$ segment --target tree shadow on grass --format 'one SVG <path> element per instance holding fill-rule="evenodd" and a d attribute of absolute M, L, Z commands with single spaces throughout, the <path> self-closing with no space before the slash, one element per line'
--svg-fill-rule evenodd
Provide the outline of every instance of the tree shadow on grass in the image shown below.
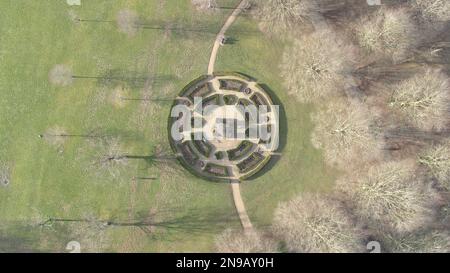
<path fill-rule="evenodd" d="M 0 235 L 0 253 L 25 253 L 36 252 L 36 249 L 32 246 L 34 245 L 34 241 L 28 238 L 14 236 Z"/>
<path fill-rule="evenodd" d="M 216 234 L 221 232 L 238 219 L 234 211 L 219 209 L 210 210 L 211 208 L 186 209 L 181 208 L 164 209 L 154 213 L 150 213 L 146 210 L 138 211 L 132 219 L 124 215 L 128 215 L 129 210 L 118 211 L 114 212 L 119 216 L 114 216 L 106 219 L 94 218 L 65 218 L 61 216 L 53 218 L 49 218 L 42 222 L 41 226 L 44 228 L 63 228 L 76 227 L 80 225 L 89 225 L 93 231 L 100 232 L 106 229 L 119 228 L 125 228 L 138 229 L 151 238 L 154 239 L 165 234 L 173 234 L 184 237 L 187 235 L 202 234 Z"/>
<path fill-rule="evenodd" d="M 149 82 L 156 84 L 167 82 L 172 80 L 176 77 L 170 75 L 148 76 L 148 74 L 144 72 L 130 71 L 128 70 L 116 69 L 106 71 L 103 75 L 98 76 L 80 75 L 75 75 L 71 78 L 78 79 L 90 79 L 97 80 L 97 84 L 108 87 L 114 87 L 121 84 L 129 87 L 135 89 L 142 88 Z"/>
<path fill-rule="evenodd" d="M 211 208 L 186 209 L 180 208 L 178 209 L 166 210 L 161 212 L 149 215 L 147 211 L 137 213 L 137 221 L 131 222 L 123 222 L 117 221 L 118 226 L 124 227 L 129 226 L 143 227 L 148 226 L 158 227 L 170 232 L 175 232 L 183 234 L 187 233 L 190 234 L 202 234 L 206 233 L 211 234 L 215 234 L 224 230 L 232 222 L 238 219 L 234 211 L 226 211 L 222 209 L 217 209 L 211 210 Z M 176 216 L 179 212 L 183 212 L 182 216 Z M 160 219 L 162 220 L 154 220 L 151 218 Z"/>
<path fill-rule="evenodd" d="M 149 21 L 144 21 L 140 22 L 135 26 L 138 28 L 149 31 L 157 31 L 162 32 L 175 38 L 182 39 L 195 39 L 199 40 L 204 39 L 209 39 L 214 37 L 220 32 L 220 28 L 213 26 L 205 26 L 203 22 L 192 23 L 190 24 L 175 22 L 168 22 L 157 20 L 151 20 Z M 227 32 L 229 37 L 230 35 L 232 37 L 240 34 L 247 35 L 254 35 L 260 32 L 256 30 L 242 29 L 234 29 Z"/>
<path fill-rule="evenodd" d="M 31 226 L 30 223 L 20 221 L 18 222 L 8 222 L 8 228 L 6 229 L 0 230 L 0 253 L 47 253 L 57 251 L 47 247 L 44 248 L 41 244 L 41 238 L 45 232 L 40 227 L 36 226 Z M 58 237 L 56 234 L 52 237 Z"/>

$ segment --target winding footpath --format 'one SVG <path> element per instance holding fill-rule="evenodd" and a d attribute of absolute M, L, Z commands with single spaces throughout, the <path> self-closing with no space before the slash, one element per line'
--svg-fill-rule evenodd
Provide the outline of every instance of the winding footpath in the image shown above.
<path fill-rule="evenodd" d="M 208 67 L 208 75 L 212 75 L 214 71 L 215 64 L 220 46 L 221 46 L 221 41 L 225 34 L 229 28 L 234 22 L 240 14 L 242 10 L 246 8 L 248 4 L 247 0 L 242 0 L 240 3 L 234 10 L 230 16 L 227 20 L 222 28 L 216 37 L 213 47 Z"/>
<path fill-rule="evenodd" d="M 222 39 L 225 35 L 227 31 L 230 27 L 235 21 L 240 14 L 242 10 L 246 8 L 248 4 L 247 0 L 242 0 L 238 6 L 234 10 L 216 37 L 213 47 L 208 67 L 208 75 L 212 75 L 214 73 L 215 63 L 217 59 L 218 52 L 220 48 Z M 234 203 L 243 228 L 245 232 L 249 232 L 253 231 L 253 227 L 245 207 L 240 191 L 240 180 L 231 180 L 231 188 L 233 196 Z"/>

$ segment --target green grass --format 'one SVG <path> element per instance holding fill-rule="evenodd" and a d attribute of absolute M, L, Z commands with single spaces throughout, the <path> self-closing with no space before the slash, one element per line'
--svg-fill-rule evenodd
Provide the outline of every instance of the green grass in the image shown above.
<path fill-rule="evenodd" d="M 127 154 L 150 155 L 155 145 L 168 146 L 166 124 L 171 104 L 130 101 L 122 108 L 115 107 L 109 100 L 114 87 L 105 86 L 94 80 L 78 79 L 69 87 L 55 87 L 48 82 L 48 73 L 55 64 L 63 64 L 71 68 L 75 75 L 92 76 L 104 75 L 111 70 L 120 70 L 130 74 L 172 77 L 166 80 L 151 83 L 146 87 L 130 87 L 122 83 L 132 97 L 140 97 L 145 93 L 157 97 L 174 97 L 187 83 L 206 72 L 214 34 L 183 33 L 166 36 L 160 31 L 142 29 L 133 38 L 118 32 L 115 23 L 86 23 L 76 24 L 70 20 L 69 11 L 75 13 L 82 19 L 114 20 L 119 10 L 126 8 L 136 11 L 147 23 L 175 22 L 183 26 L 206 28 L 213 33 L 218 32 L 230 10 L 226 10 L 210 15 L 193 11 L 188 0 L 178 1 L 144 1 L 106 0 L 84 1 L 82 7 L 70 7 L 62 1 L 5 0 L 0 2 L 0 94 L 0 160 L 9 162 L 13 168 L 11 185 L 0 188 L 0 239 L 20 242 L 17 249 L 31 249 L 35 251 L 63 251 L 67 242 L 76 239 L 77 224 L 61 224 L 48 229 L 36 228 L 35 224 L 46 217 L 65 218 L 81 218 L 93 214 L 99 219 L 129 222 L 136 220 L 175 222 L 177 226 L 169 229 L 161 228 L 149 235 L 134 227 L 113 227 L 105 231 L 109 240 L 103 251 L 212 251 L 214 236 L 225 227 L 240 227 L 234 209 L 230 189 L 227 184 L 205 182 L 181 170 L 174 174 L 142 160 L 131 160 L 118 178 L 113 180 L 107 173 L 88 169 L 97 149 L 82 138 L 68 138 L 61 152 L 37 136 L 50 128 L 58 125 L 71 134 L 83 134 L 96 127 L 121 139 Z M 245 183 L 242 190 L 252 220 L 261 225 L 269 224 L 276 204 L 304 190 L 326 190 L 332 182 L 332 172 L 323 167 L 321 154 L 310 145 L 309 136 L 312 126 L 309 116 L 311 107 L 299 105 L 285 94 L 276 67 L 283 45 L 266 38 L 258 31 L 247 36 L 238 30 L 255 30 L 255 22 L 240 18 L 229 33 L 239 41 L 221 48 L 216 71 L 238 71 L 255 77 L 272 88 L 284 105 L 288 122 L 287 141 L 281 160 L 262 177 Z M 145 177 L 152 176 L 158 179 L 132 181 L 133 176 Z M 192 221 L 203 228 L 188 229 Z M 223 5 L 230 6 L 238 1 L 224 0 Z"/>
<path fill-rule="evenodd" d="M 265 174 L 255 179 L 243 183 L 242 190 L 243 197 L 251 220 L 261 226 L 270 225 L 274 211 L 280 201 L 286 201 L 302 191 L 329 191 L 333 184 L 335 171 L 327 168 L 323 162 L 322 153 L 313 147 L 310 141 L 310 136 L 313 125 L 310 119 L 310 115 L 313 106 L 300 104 L 293 97 L 289 97 L 279 75 L 279 63 L 285 45 L 277 39 L 266 36 L 258 31 L 257 24 L 244 17 L 240 17 L 228 32 L 237 40 L 236 44 L 223 47 L 220 52 L 216 69 L 220 71 L 224 71 L 232 69 L 256 78 L 259 82 L 268 86 L 277 98 L 274 103 L 281 103 L 281 116 L 285 116 L 285 122 L 281 121 L 280 132 L 285 138 L 280 145 L 282 156 Z"/>

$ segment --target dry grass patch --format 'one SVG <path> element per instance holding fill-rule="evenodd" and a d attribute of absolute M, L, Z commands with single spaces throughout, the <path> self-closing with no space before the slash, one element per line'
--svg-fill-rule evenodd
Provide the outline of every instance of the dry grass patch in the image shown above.
<path fill-rule="evenodd" d="M 139 26 L 139 18 L 138 14 L 134 11 L 126 9 L 119 11 L 116 18 L 118 30 L 123 33 L 126 34 L 131 37 L 137 34 L 137 33 Z"/>
<path fill-rule="evenodd" d="M 49 82 L 54 85 L 59 86 L 63 86 L 61 87 L 67 86 L 73 83 L 73 75 L 72 70 L 68 67 L 64 65 L 60 64 L 56 65 L 50 70 L 49 75 Z"/>
<path fill-rule="evenodd" d="M 128 103 L 129 102 L 125 99 L 128 98 L 130 95 L 130 91 L 126 88 L 122 86 L 117 86 L 110 95 L 110 96 L 109 100 L 112 105 L 117 108 L 124 108 Z"/>
<path fill-rule="evenodd" d="M 45 141 L 50 145 L 55 147 L 59 149 L 62 149 L 67 140 L 69 135 L 65 129 L 59 126 L 55 126 L 46 130 L 44 134 L 42 135 Z"/>

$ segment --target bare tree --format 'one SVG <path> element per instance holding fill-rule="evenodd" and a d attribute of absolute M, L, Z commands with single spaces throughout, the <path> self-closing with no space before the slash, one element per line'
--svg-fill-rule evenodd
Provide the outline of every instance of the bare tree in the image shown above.
<path fill-rule="evenodd" d="M 114 178 L 119 177 L 123 168 L 129 164 L 128 159 L 123 150 L 123 146 L 121 143 L 119 138 L 113 137 L 99 142 L 95 145 L 96 153 L 91 167 L 97 170 L 105 170 Z"/>
<path fill-rule="evenodd" d="M 283 77 L 285 85 L 291 94 L 296 95 L 301 102 L 315 102 L 339 91 L 343 90 L 346 82 L 346 78 L 351 72 L 355 56 L 354 48 L 350 45 L 346 44 L 329 30 L 321 30 L 310 35 L 305 35 L 295 41 L 293 45 L 286 50 L 283 56 L 281 67 L 281 76 Z"/>
<path fill-rule="evenodd" d="M 175 171 L 176 156 L 170 151 L 159 145 L 155 146 L 153 151 L 147 155 L 135 155 L 126 151 L 120 137 L 103 137 L 105 138 L 95 139 L 90 143 L 94 151 L 93 158 L 90 162 L 88 169 L 95 172 L 100 171 L 101 176 L 105 170 L 113 179 L 120 177 L 122 173 L 129 164 L 131 160 L 143 160 L 149 165 L 155 165 L 162 168 L 160 169 L 169 168 Z M 86 154 L 86 151 L 82 152 Z M 137 177 L 133 178 L 137 180 Z"/>
<path fill-rule="evenodd" d="M 72 70 L 68 67 L 64 65 L 60 64 L 56 65 L 50 70 L 49 75 L 49 82 L 57 86 L 67 86 L 73 83 L 73 77 Z"/>
<path fill-rule="evenodd" d="M 435 21 L 446 21 L 450 20 L 450 1 L 446 0 L 412 0 L 413 4 L 417 9 L 421 11 L 424 17 L 430 20 Z"/>
<path fill-rule="evenodd" d="M 317 16 L 319 9 L 319 7 L 316 1 L 310 0 L 266 0 L 260 10 L 260 17 L 264 28 L 273 31 L 283 31 L 295 29 L 300 24 L 308 22 L 312 16 Z"/>
<path fill-rule="evenodd" d="M 254 230 L 247 231 L 227 229 L 221 234 L 216 238 L 215 243 L 217 251 L 223 253 L 270 253 L 276 251 L 276 243 L 259 232 Z"/>
<path fill-rule="evenodd" d="M 107 137 L 107 133 L 103 132 L 101 128 L 95 128 L 88 131 L 80 134 L 68 133 L 67 130 L 62 127 L 58 126 L 53 126 L 45 131 L 43 134 L 39 134 L 39 137 L 43 139 L 50 145 L 54 146 L 61 152 L 63 151 L 63 147 L 67 140 L 71 138 L 78 138 L 95 139 L 100 140 Z"/>
<path fill-rule="evenodd" d="M 362 220 L 377 227 L 383 227 L 400 233 L 413 231 L 429 223 L 433 218 L 433 213 L 432 206 L 436 204 L 437 200 L 437 196 L 430 186 L 425 185 L 420 177 L 415 174 L 415 165 L 413 160 L 402 160 L 404 161 L 388 162 L 373 166 L 368 171 L 362 170 L 346 178 L 341 178 L 337 183 L 337 187 L 347 193 L 349 198 L 355 205 L 355 210 Z"/>
<path fill-rule="evenodd" d="M 355 25 L 356 33 L 356 37 L 359 44 L 367 53 L 372 54 L 374 53 L 380 56 L 390 57 L 395 62 L 405 59 L 418 44 L 420 39 L 418 34 L 419 30 L 411 16 L 410 12 L 406 9 L 387 9 L 383 8 L 373 15 L 374 16 L 364 18 Z"/>
<path fill-rule="evenodd" d="M 63 128 L 59 126 L 55 126 L 48 129 L 47 130 L 44 134 L 40 135 L 47 143 L 58 148 L 61 148 L 64 144 L 68 138 L 68 134 L 66 130 Z"/>
<path fill-rule="evenodd" d="M 10 167 L 7 163 L 3 162 L 0 161 L 0 186 L 7 186 L 10 184 L 11 180 L 11 172 Z"/>
<path fill-rule="evenodd" d="M 63 218 L 47 218 L 39 223 L 40 228 L 54 229 L 57 225 L 61 225 L 65 224 L 70 238 L 79 242 L 81 247 L 81 252 L 92 252 L 96 253 L 104 251 L 110 245 L 108 230 L 109 225 L 107 221 L 100 220 L 91 213 L 87 213 L 84 217 L 75 219 Z"/>
<path fill-rule="evenodd" d="M 281 238 L 285 243 L 289 251 L 298 252 L 358 252 L 362 251 L 362 238 L 361 233 L 355 226 L 353 222 L 341 204 L 327 196 L 321 196 L 309 194 L 304 194 L 288 202 L 281 203 L 275 212 L 275 217 L 273 226 L 274 234 Z"/>
<path fill-rule="evenodd" d="M 122 108 L 126 106 L 127 100 L 123 99 L 128 97 L 130 92 L 129 91 L 128 89 L 122 86 L 117 86 L 110 95 L 109 100 L 111 104 L 118 108 Z"/>
<path fill-rule="evenodd" d="M 224 229 L 232 215 L 224 211 L 202 212 L 195 210 L 184 211 L 187 213 L 179 215 L 183 208 L 173 209 L 162 209 L 150 212 L 146 209 L 136 212 L 131 220 L 129 216 L 124 220 L 120 219 L 121 217 L 110 215 L 105 219 L 91 212 L 86 213 L 72 218 L 56 217 L 39 217 L 40 223 L 34 226 L 49 230 L 61 230 L 61 227 L 68 231 L 68 236 L 73 240 L 80 242 L 82 252 L 93 252 L 106 251 L 111 241 L 114 230 L 121 229 L 136 230 L 144 233 L 144 235 L 153 237 L 161 232 L 174 231 L 181 237 L 194 234 L 215 234 Z M 120 214 L 120 210 L 114 212 Z"/>
<path fill-rule="evenodd" d="M 448 231 L 428 230 L 423 230 L 418 232 L 403 234 L 384 233 L 380 235 L 382 246 L 386 252 L 399 253 L 450 253 L 450 235 Z"/>
<path fill-rule="evenodd" d="M 419 163 L 425 166 L 430 172 L 441 184 L 445 189 L 450 189 L 450 140 L 448 140 L 442 144 L 436 145 L 429 148 L 419 156 Z"/>
<path fill-rule="evenodd" d="M 191 0 L 192 5 L 193 5 L 199 10 L 215 10 L 216 6 L 217 8 L 217 4 L 216 0 Z"/>
<path fill-rule="evenodd" d="M 119 31 L 128 35 L 129 36 L 133 36 L 137 33 L 139 26 L 139 17 L 136 12 L 131 10 L 125 9 L 118 12 L 116 20 L 117 20 L 117 24 Z"/>
<path fill-rule="evenodd" d="M 389 106 L 400 113 L 407 121 L 420 128 L 425 130 L 436 129 L 441 129 L 445 127 L 449 119 L 449 105 L 450 87 L 448 77 L 440 71 L 432 70 L 428 70 L 424 73 L 419 73 L 412 77 L 392 86 L 392 94 L 389 99 Z"/>
<path fill-rule="evenodd" d="M 349 165 L 356 165 L 357 162 L 362 163 L 376 159 L 381 155 L 382 141 L 372 133 L 372 123 L 369 111 L 365 105 L 353 100 L 348 102 L 347 100 L 337 98 L 330 101 L 327 105 L 327 109 L 322 109 L 312 115 L 312 119 L 315 125 L 312 135 L 312 142 L 315 147 L 324 150 L 325 159 L 328 164 L 339 167 L 344 169 L 348 169 Z"/>

